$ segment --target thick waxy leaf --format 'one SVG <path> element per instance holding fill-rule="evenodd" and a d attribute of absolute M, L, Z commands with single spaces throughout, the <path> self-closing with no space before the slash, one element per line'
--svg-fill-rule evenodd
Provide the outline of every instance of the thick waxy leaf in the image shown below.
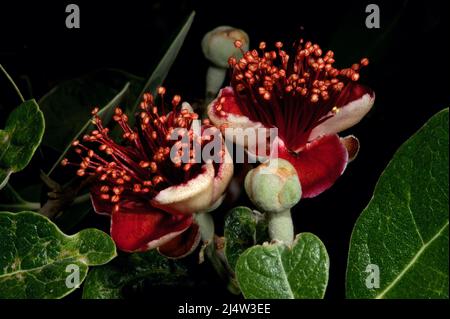
<path fill-rule="evenodd" d="M 34 153 L 41 142 L 45 127 L 44 118 L 35 100 L 30 100 L 22 103 L 10 114 L 6 122 L 5 129 L 0 131 L 0 189 L 4 187 L 12 173 L 20 171 L 26 167 L 30 161 Z"/>
<path fill-rule="evenodd" d="M 41 215 L 31 212 L 12 213 L 6 212 L 0 212 L 0 298 L 60 298 L 72 292 L 85 278 L 88 270 L 88 266 L 101 265 L 106 263 L 116 256 L 115 245 L 111 238 L 103 232 L 95 229 L 86 229 L 72 236 L 65 235 L 52 223 L 46 218 Z"/>
<path fill-rule="evenodd" d="M 151 250 L 146 252 L 123 255 L 118 258 L 113 262 L 107 265 L 101 267 L 97 267 L 90 271 L 83 287 L 83 299 L 119 299 L 124 298 L 124 292 L 125 288 L 135 285 L 145 280 L 145 285 L 150 285 L 156 289 L 158 286 L 177 285 L 181 279 L 187 278 L 187 270 L 180 264 L 162 256 L 154 250 Z"/>
<path fill-rule="evenodd" d="M 224 230 L 225 244 L 224 250 L 227 261 L 231 269 L 234 271 L 239 256 L 247 249 L 257 244 L 261 244 L 266 241 L 270 241 L 267 230 L 267 223 L 264 219 L 264 215 L 261 214 L 246 207 L 236 207 L 229 212 L 226 217 Z"/>
<path fill-rule="evenodd" d="M 309 233 L 301 233 L 296 238 L 291 249 L 281 243 L 267 244 L 250 248 L 239 257 L 236 267 L 236 277 L 242 292 L 245 298 L 254 299 L 314 299 L 323 298 L 328 283 L 329 263 L 328 255 L 324 245 L 317 236 Z"/>
<path fill-rule="evenodd" d="M 191 26 L 196 12 L 192 12 L 183 26 L 160 61 L 140 93 L 132 109 L 133 113 L 138 106 L 144 93 L 149 92 L 155 94 L 157 87 L 161 86 L 167 75 L 179 52 L 182 46 Z"/>
<path fill-rule="evenodd" d="M 449 289 L 448 282 L 448 220 L 449 216 L 448 197 L 448 156 L 449 150 L 448 109 L 440 112 L 432 118 L 398 150 L 378 181 L 373 198 L 358 220 L 354 228 L 350 245 L 347 273 L 347 297 L 352 298 L 448 298 Z"/>

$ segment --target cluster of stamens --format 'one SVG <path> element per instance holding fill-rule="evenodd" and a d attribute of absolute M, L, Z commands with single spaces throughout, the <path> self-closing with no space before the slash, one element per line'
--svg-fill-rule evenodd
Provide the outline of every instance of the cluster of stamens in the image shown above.
<path fill-rule="evenodd" d="M 329 51 L 324 54 L 319 45 L 304 41 L 300 39 L 294 46 L 294 52 L 291 57 L 283 48 L 283 43 L 275 42 L 275 50 L 267 51 L 265 42 L 261 42 L 259 46 L 260 50 L 242 51 L 243 57 L 239 60 L 233 57 L 228 60 L 232 70 L 231 83 L 236 92 L 244 114 L 266 125 L 276 126 L 281 130 L 280 134 L 288 135 L 287 129 L 295 129 L 301 133 L 306 133 L 319 124 L 325 115 L 332 113 L 337 113 L 348 97 L 349 89 L 355 81 L 359 80 L 361 68 L 368 65 L 368 59 L 364 58 L 358 63 L 353 64 L 350 68 L 338 69 L 333 66 L 335 61 L 333 51 Z M 216 106 L 218 112 L 221 112 L 222 105 L 219 101 Z M 236 40 L 235 45 L 239 49 L 242 44 Z"/>
<path fill-rule="evenodd" d="M 192 129 L 192 121 L 198 119 L 198 115 L 184 108 L 179 108 L 181 99 L 180 95 L 175 95 L 171 102 L 172 108 L 167 115 L 164 109 L 164 102 L 165 88 L 161 87 L 157 90 L 161 101 L 160 107 L 155 105 L 153 94 L 145 93 L 137 116 L 140 125 L 136 128 L 131 128 L 128 122 L 128 117 L 120 108 L 116 108 L 113 117 L 114 121 L 121 127 L 123 142 L 117 143 L 109 136 L 109 127 L 104 127 L 97 107 L 92 112 L 93 118 L 92 122 L 97 128 L 83 137 L 83 143 L 76 139 L 72 144 L 75 151 L 81 158 L 81 162 L 77 163 L 64 159 L 61 165 L 72 165 L 78 167 L 77 176 L 83 176 L 90 175 L 95 176 L 100 184 L 100 198 L 115 204 L 115 209 L 119 208 L 120 201 L 128 196 L 144 196 L 150 198 L 156 195 L 158 191 L 170 186 L 185 182 L 199 173 L 202 161 L 194 151 L 193 143 L 199 143 L 200 147 L 213 137 L 209 136 L 197 136 Z M 189 160 L 181 161 L 185 149 L 190 149 Z M 171 149 L 176 143 L 179 147 L 175 157 L 171 158 Z M 179 128 L 179 139 L 174 139 L 172 133 Z M 189 145 L 179 145 L 186 142 L 185 133 L 189 138 Z M 88 143 L 98 145 L 96 149 L 87 147 Z M 209 121 L 203 123 L 209 126 Z"/>

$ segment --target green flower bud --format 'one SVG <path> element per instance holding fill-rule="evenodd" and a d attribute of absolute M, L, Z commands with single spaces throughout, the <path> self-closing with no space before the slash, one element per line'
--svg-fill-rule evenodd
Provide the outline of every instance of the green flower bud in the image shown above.
<path fill-rule="evenodd" d="M 215 65 L 222 68 L 228 68 L 228 59 L 233 56 L 239 59 L 242 55 L 240 49 L 236 48 L 234 43 L 238 39 L 242 44 L 241 48 L 243 51 L 247 51 L 249 47 L 249 36 L 242 30 L 227 26 L 219 26 L 206 34 L 202 41 L 202 49 L 205 57 Z"/>
<path fill-rule="evenodd" d="M 291 208 L 299 202 L 302 194 L 300 182 L 295 168 L 287 161 L 282 159 L 271 159 L 271 160 L 258 166 L 247 174 L 245 181 L 245 188 L 249 197 L 258 209 L 264 212 L 272 214 L 282 213 Z"/>

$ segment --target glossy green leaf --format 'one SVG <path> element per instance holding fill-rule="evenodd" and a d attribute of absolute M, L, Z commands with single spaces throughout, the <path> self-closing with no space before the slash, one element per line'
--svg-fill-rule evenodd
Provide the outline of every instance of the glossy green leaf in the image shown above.
<path fill-rule="evenodd" d="M 107 263 L 116 256 L 115 245 L 111 238 L 103 232 L 95 229 L 85 229 L 74 235 L 70 236 L 65 235 L 51 222 L 41 215 L 31 212 L 12 213 L 6 212 L 0 212 L 0 298 L 61 298 L 77 289 L 75 275 L 79 278 L 80 284 L 86 276 L 89 266 L 101 265 Z"/>
<path fill-rule="evenodd" d="M 155 249 L 147 252 L 122 255 L 113 262 L 107 265 L 93 269 L 89 273 L 83 287 L 83 299 L 119 299 L 124 298 L 123 292 L 124 288 L 138 283 L 144 280 L 146 284 L 151 285 L 156 290 L 158 286 L 173 285 L 178 285 L 181 279 L 186 278 L 187 274 L 186 268 L 175 261 L 162 257 Z"/>
<path fill-rule="evenodd" d="M 448 273 L 448 230 L 449 218 L 448 195 L 448 156 L 449 150 L 448 109 L 445 109 L 430 119 L 419 131 L 400 147 L 378 181 L 371 201 L 359 218 L 354 228 L 351 240 L 347 271 L 347 297 L 352 298 L 449 298 Z"/>
<path fill-rule="evenodd" d="M 4 187 L 8 181 L 9 177 L 12 173 L 20 171 L 27 166 L 39 145 L 40 145 L 45 128 L 44 117 L 35 100 L 28 100 L 19 105 L 8 117 L 4 130 L 0 130 L 0 189 Z"/>
<path fill-rule="evenodd" d="M 224 233 L 225 241 L 225 246 L 224 250 L 227 261 L 231 269 L 234 271 L 239 256 L 247 249 L 257 244 L 261 244 L 266 241 L 270 241 L 268 234 L 266 222 L 263 215 L 246 207 L 235 207 L 227 215 L 225 219 Z"/>
<path fill-rule="evenodd" d="M 166 77 L 178 54 L 189 31 L 194 19 L 195 13 L 196 12 L 192 12 L 183 26 L 180 30 L 175 38 L 146 83 L 133 106 L 132 113 L 138 106 L 144 93 L 147 92 L 151 92 L 155 95 L 157 87 L 161 86 Z"/>
<path fill-rule="evenodd" d="M 250 299 L 316 299 L 323 298 L 328 283 L 329 265 L 329 258 L 325 247 L 318 237 L 310 233 L 301 233 L 296 238 L 291 249 L 282 243 L 266 244 L 252 247 L 247 250 L 239 257 L 236 267 L 236 277 L 244 297 Z"/>

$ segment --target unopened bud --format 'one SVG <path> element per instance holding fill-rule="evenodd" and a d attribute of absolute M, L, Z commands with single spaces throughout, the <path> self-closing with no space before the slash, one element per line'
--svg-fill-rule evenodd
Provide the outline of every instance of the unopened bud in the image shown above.
<path fill-rule="evenodd" d="M 202 49 L 205 57 L 215 65 L 222 68 L 228 68 L 228 64 L 229 58 L 233 56 L 239 59 L 242 55 L 241 50 L 248 51 L 249 47 L 249 36 L 242 30 L 227 26 L 219 26 L 206 34 L 203 38 L 202 43 Z M 235 41 L 239 41 L 242 44 L 240 49 L 235 47 Z"/>
<path fill-rule="evenodd" d="M 262 164 L 249 172 L 246 177 L 245 182 L 245 188 L 249 197 L 258 209 L 264 212 L 275 214 L 283 212 L 291 208 L 298 203 L 302 195 L 301 185 L 295 168 L 287 161 L 282 159 L 276 158 Z"/>

